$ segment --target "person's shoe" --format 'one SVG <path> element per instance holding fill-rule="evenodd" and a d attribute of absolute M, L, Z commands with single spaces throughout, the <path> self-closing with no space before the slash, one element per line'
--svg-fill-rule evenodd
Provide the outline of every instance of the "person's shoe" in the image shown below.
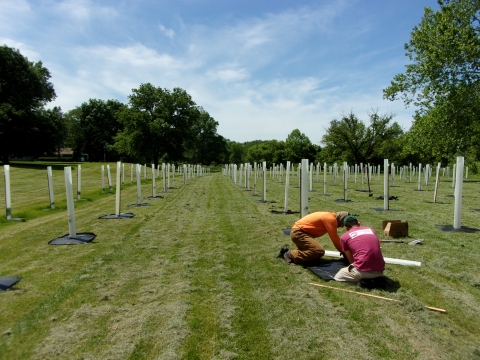
<path fill-rule="evenodd" d="M 288 250 L 288 251 L 284 253 L 283 257 L 286 263 L 290 265 L 295 265 L 294 260 L 291 254 L 290 250 Z"/>
<path fill-rule="evenodd" d="M 277 256 L 277 258 L 283 258 L 285 253 L 289 250 L 287 245 L 284 245 L 280 250 L 280 251 Z"/>

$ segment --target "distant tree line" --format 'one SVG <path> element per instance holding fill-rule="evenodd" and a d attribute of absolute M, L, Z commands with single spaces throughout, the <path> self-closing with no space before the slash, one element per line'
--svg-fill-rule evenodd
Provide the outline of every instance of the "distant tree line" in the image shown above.
<path fill-rule="evenodd" d="M 127 104 L 112 100 L 91 99 L 63 115 L 61 108 L 45 109 L 45 105 L 56 97 L 49 72 L 40 62 L 31 63 L 16 50 L 3 45 L 0 49 L 0 157 L 5 164 L 11 156 L 37 156 L 56 153 L 60 147 L 73 147 L 76 156 L 86 153 L 92 161 L 121 159 L 127 161 L 157 164 L 164 161 L 175 162 L 185 161 L 206 164 L 266 162 L 270 165 L 274 163 L 299 162 L 305 157 L 312 162 L 380 163 L 386 158 L 397 164 L 418 163 L 453 163 L 458 155 L 465 156 L 466 164 L 473 173 L 477 173 L 480 153 L 480 0 L 437 0 L 441 8 L 436 12 L 426 6 L 421 23 L 413 28 L 410 41 L 405 46 L 409 62 L 404 73 L 396 75 L 384 91 L 384 98 L 393 101 L 401 98 L 407 106 L 414 104 L 417 108 L 411 129 L 404 131 L 393 119 L 393 114 L 382 114 L 375 110 L 367 114 L 368 121 L 361 120 L 352 110 L 342 113 L 340 118 L 331 120 L 320 142 L 314 145 L 306 135 L 295 129 L 283 140 L 259 140 L 241 143 L 228 140 L 217 133 L 218 123 L 182 89 L 167 90 L 148 83 L 133 89 Z"/>

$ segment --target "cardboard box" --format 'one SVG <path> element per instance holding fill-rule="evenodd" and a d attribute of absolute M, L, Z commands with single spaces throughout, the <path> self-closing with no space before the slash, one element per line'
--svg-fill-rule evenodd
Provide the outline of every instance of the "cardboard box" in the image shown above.
<path fill-rule="evenodd" d="M 382 227 L 384 232 L 384 236 L 390 236 L 395 238 L 402 237 L 407 237 L 408 235 L 408 222 L 403 222 L 400 220 L 387 220 L 382 222 Z"/>

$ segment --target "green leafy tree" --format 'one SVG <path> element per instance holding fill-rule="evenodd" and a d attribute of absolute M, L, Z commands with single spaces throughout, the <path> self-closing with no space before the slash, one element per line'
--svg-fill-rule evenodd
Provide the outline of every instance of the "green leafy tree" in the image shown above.
<path fill-rule="evenodd" d="M 217 134 L 217 130 L 218 122 L 205 111 L 202 107 L 198 107 L 196 117 L 192 126 L 192 133 L 191 141 L 187 141 L 187 160 L 192 163 L 211 164 L 217 164 L 226 162 L 228 158 L 227 141 L 221 136 Z M 196 114 L 193 110 L 191 114 Z"/>
<path fill-rule="evenodd" d="M 268 166 L 274 163 L 284 162 L 284 155 L 285 141 L 269 140 L 267 141 L 263 141 L 249 147 L 246 152 L 245 160 L 250 163 L 257 162 L 261 162 L 266 161 Z"/>
<path fill-rule="evenodd" d="M 17 50 L 4 45 L 0 47 L 0 155 L 4 163 L 8 163 L 10 155 L 36 155 L 52 148 L 51 139 L 48 133 L 56 128 L 55 124 L 49 124 L 48 120 L 53 118 L 44 113 L 44 106 L 56 97 L 53 85 L 49 82 L 50 73 L 40 62 L 32 63 Z"/>
<path fill-rule="evenodd" d="M 229 142 L 228 146 L 229 156 L 229 163 L 234 164 L 240 164 L 245 162 L 245 151 L 244 147 L 245 146 L 240 143 L 232 141 L 233 142 Z"/>
<path fill-rule="evenodd" d="M 143 84 L 137 89 L 133 89 L 129 99 L 129 107 L 119 112 L 119 118 L 124 128 L 116 135 L 114 148 L 121 153 L 142 162 L 151 162 L 158 165 L 160 159 L 167 161 L 180 161 L 184 159 L 188 143 L 191 143 L 194 136 L 194 125 L 199 113 L 195 103 L 186 91 L 177 87 L 172 91 L 148 84 Z"/>
<path fill-rule="evenodd" d="M 308 137 L 297 129 L 294 129 L 288 136 L 285 142 L 284 153 L 284 159 L 292 162 L 297 163 L 304 159 L 314 160 L 316 156 L 317 148 L 313 145 Z"/>
<path fill-rule="evenodd" d="M 375 163 L 379 163 L 386 157 L 391 159 L 398 151 L 398 139 L 403 135 L 403 131 L 397 123 L 389 124 L 393 117 L 391 114 L 380 114 L 376 111 L 369 113 L 370 123 L 368 127 L 351 111 L 348 113 L 344 113 L 340 120 L 335 119 L 330 122 L 330 125 L 321 141 L 326 145 L 324 149 L 324 160 L 329 162 L 338 161 L 346 161 L 350 163 L 365 163 L 370 162 Z"/>
<path fill-rule="evenodd" d="M 414 124 L 408 138 L 408 145 L 412 152 L 432 154 L 437 161 L 454 155 L 459 152 L 470 152 L 477 147 L 480 136 L 479 114 L 480 104 L 480 0 L 452 0 L 450 1 L 438 1 L 440 9 L 436 12 L 426 7 L 420 25 L 414 26 L 409 43 L 405 44 L 406 54 L 411 62 L 406 65 L 405 72 L 394 77 L 390 86 L 384 89 L 384 98 L 391 100 L 402 99 L 406 106 L 413 104 L 419 107 L 414 119 Z"/>
<path fill-rule="evenodd" d="M 125 105 L 116 100 L 110 100 L 90 99 L 89 101 L 70 111 L 66 115 L 66 120 L 69 130 L 69 143 L 72 145 L 74 152 L 77 156 L 84 153 L 88 154 L 91 161 L 116 160 L 118 156 L 111 146 L 114 142 L 114 138 L 119 130 L 121 130 L 121 124 L 118 120 L 117 115 L 119 111 L 123 109 Z"/>

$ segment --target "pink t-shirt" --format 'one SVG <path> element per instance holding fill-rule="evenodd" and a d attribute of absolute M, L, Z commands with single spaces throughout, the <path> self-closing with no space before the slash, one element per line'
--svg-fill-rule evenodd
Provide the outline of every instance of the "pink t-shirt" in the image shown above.
<path fill-rule="evenodd" d="M 361 271 L 384 271 L 385 264 L 381 250 L 378 238 L 373 229 L 366 227 L 354 227 L 341 236 L 340 239 L 343 251 L 350 250 L 354 260 L 353 264 L 355 268 Z"/>

